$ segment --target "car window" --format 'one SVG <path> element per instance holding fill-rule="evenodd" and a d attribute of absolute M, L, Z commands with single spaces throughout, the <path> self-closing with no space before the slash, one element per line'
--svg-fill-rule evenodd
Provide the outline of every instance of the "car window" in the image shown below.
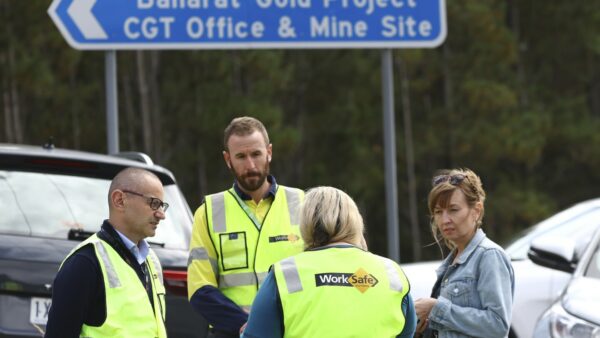
<path fill-rule="evenodd" d="M 0 170 L 0 233 L 40 237 L 61 238 L 67 239 L 70 229 L 78 229 L 88 232 L 97 232 L 103 220 L 108 218 L 108 191 L 111 180 L 86 177 L 40 173 Z M 166 185 L 164 201 L 171 204 L 166 214 L 166 219 L 161 222 L 154 237 L 148 240 L 168 247 L 187 248 L 191 224 L 189 210 L 176 185 Z"/>
<path fill-rule="evenodd" d="M 592 256 L 589 264 L 584 274 L 586 277 L 600 279 L 600 245 L 598 245 L 595 251 Z"/>
<path fill-rule="evenodd" d="M 505 247 L 508 255 L 514 260 L 522 260 L 527 258 L 527 254 L 532 240 L 541 236 L 547 236 L 565 238 L 570 238 L 575 241 L 577 254 L 580 254 L 585 247 L 589 242 L 595 230 L 600 223 L 600 207 L 585 207 L 578 205 L 561 212 L 516 235 L 516 240 L 512 241 Z"/>

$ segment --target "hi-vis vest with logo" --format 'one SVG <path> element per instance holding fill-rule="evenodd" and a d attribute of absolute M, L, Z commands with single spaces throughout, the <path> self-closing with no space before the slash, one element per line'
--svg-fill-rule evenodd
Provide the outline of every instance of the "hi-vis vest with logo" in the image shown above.
<path fill-rule="evenodd" d="M 272 264 L 282 259 L 303 251 L 304 244 L 301 238 L 298 223 L 300 204 L 304 196 L 303 190 L 286 187 L 279 185 L 273 201 L 259 230 L 240 205 L 233 189 L 216 194 L 207 196 L 205 200 L 207 213 L 208 231 L 218 255 L 217 267 L 212 268 L 218 272 L 217 279 L 218 285 L 223 294 L 244 309 L 249 310 L 257 292 L 259 286 L 266 276 L 269 268 Z"/>
<path fill-rule="evenodd" d="M 356 248 L 340 248 L 333 247 L 312 251 L 307 251 L 293 257 L 285 259 L 274 265 L 274 273 L 283 310 L 284 338 L 294 337 L 329 338 L 335 337 L 386 338 L 395 337 L 401 333 L 405 324 L 405 317 L 402 311 L 402 301 L 409 291 L 409 282 L 399 266 L 393 261 Z"/>
<path fill-rule="evenodd" d="M 121 338 L 140 337 L 155 337 L 162 338 L 167 336 L 164 324 L 165 312 L 165 289 L 163 283 L 162 270 L 158 258 L 151 249 L 146 261 L 151 279 L 153 293 L 154 311 L 149 301 L 148 295 L 137 274 L 109 244 L 100 239 L 97 235 L 93 235 L 79 245 L 69 254 L 67 258 L 80 248 L 91 243 L 94 247 L 95 253 L 102 271 L 106 296 L 106 304 L 107 316 L 105 322 L 99 327 L 89 326 L 84 324 L 80 336 L 84 337 L 117 337 Z"/>

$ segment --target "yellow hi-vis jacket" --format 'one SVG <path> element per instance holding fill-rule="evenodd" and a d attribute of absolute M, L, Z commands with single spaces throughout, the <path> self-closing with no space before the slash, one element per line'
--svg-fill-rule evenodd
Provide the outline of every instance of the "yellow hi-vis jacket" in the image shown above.
<path fill-rule="evenodd" d="M 334 337 L 386 338 L 395 337 L 401 333 L 405 324 L 405 317 L 402 311 L 402 301 L 409 291 L 409 282 L 400 267 L 393 261 L 356 248 L 325 247 L 317 250 L 307 251 L 293 257 L 288 258 L 274 265 L 274 273 L 283 311 L 284 337 L 336 338 Z"/>
<path fill-rule="evenodd" d="M 257 226 L 247 212 L 245 204 L 236 194 L 234 189 L 206 196 L 204 208 L 207 224 L 200 224 L 198 213 L 202 212 L 202 207 L 197 211 L 194 232 L 190 249 L 190 259 L 188 269 L 188 281 L 189 297 L 193 295 L 195 291 L 205 285 L 211 285 L 219 288 L 223 294 L 248 312 L 259 286 L 266 277 L 269 267 L 277 261 L 303 251 L 304 245 L 300 235 L 298 221 L 300 204 L 304 196 L 303 190 L 278 185 L 276 193 L 267 214 L 262 223 Z"/>
<path fill-rule="evenodd" d="M 166 329 L 164 324 L 165 314 L 165 289 L 163 283 L 162 270 L 158 258 L 150 248 L 146 261 L 149 271 L 153 294 L 154 310 L 149 300 L 148 295 L 137 274 L 108 243 L 100 239 L 96 234 L 79 244 L 65 259 L 65 260 L 80 248 L 89 244 L 93 245 L 102 272 L 106 296 L 106 308 L 107 314 L 105 322 L 98 327 L 83 325 L 80 337 L 106 337 L 117 338 L 149 337 L 167 338 Z"/>

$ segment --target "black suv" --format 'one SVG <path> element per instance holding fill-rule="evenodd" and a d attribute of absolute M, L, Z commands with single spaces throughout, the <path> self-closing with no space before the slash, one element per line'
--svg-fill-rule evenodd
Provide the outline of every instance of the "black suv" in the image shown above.
<path fill-rule="evenodd" d="M 205 337 L 207 328 L 205 321 L 193 311 L 187 300 L 187 266 L 189 242 L 192 224 L 192 213 L 171 172 L 164 168 L 154 164 L 146 154 L 130 152 L 112 156 L 53 148 L 53 146 L 38 147 L 8 144 L 0 144 L 0 337 L 39 337 L 43 335 L 51 301 L 52 283 L 61 262 L 78 243 L 98 231 L 103 219 L 108 218 L 107 195 L 111 179 L 125 167 L 137 167 L 146 169 L 157 175 L 164 185 L 164 199 L 170 206 L 154 237 L 148 239 L 159 258 L 163 267 L 165 285 L 167 293 L 166 327 L 170 338 L 185 337 Z"/>

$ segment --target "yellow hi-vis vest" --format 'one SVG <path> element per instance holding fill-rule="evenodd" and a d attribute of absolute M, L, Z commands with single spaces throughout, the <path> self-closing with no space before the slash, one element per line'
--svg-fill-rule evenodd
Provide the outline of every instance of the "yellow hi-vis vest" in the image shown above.
<path fill-rule="evenodd" d="M 395 337 L 402 332 L 405 324 L 405 317 L 402 311 L 402 301 L 409 291 L 409 282 L 400 267 L 393 261 L 356 248 L 342 248 L 330 247 L 302 253 L 284 260 L 274 265 L 274 274 L 283 309 L 284 337 L 342 338 L 386 338 Z"/>
<path fill-rule="evenodd" d="M 158 259 L 154 252 L 150 249 L 146 262 L 148 267 L 153 291 L 154 311 L 149 301 L 148 295 L 137 274 L 109 244 L 100 239 L 97 235 L 93 235 L 79 245 L 69 254 L 67 258 L 80 248 L 89 244 L 93 245 L 103 276 L 106 298 L 106 308 L 107 314 L 105 322 L 98 327 L 83 325 L 80 337 L 109 337 L 113 338 L 154 337 L 163 338 L 167 337 L 164 321 L 165 315 L 165 289 L 163 283 L 162 270 Z"/>
<path fill-rule="evenodd" d="M 217 267 L 213 267 L 214 271 L 218 271 L 217 281 L 219 289 L 230 299 L 242 308 L 248 311 L 256 295 L 259 286 L 265 279 L 269 268 L 272 264 L 282 259 L 303 251 L 304 244 L 301 238 L 298 223 L 300 204 L 304 196 L 303 190 L 278 185 L 277 191 L 268 212 L 259 229 L 248 215 L 240 203 L 245 203 L 236 197 L 234 189 L 207 196 L 205 200 L 207 215 L 207 222 L 209 234 L 218 256 Z"/>

